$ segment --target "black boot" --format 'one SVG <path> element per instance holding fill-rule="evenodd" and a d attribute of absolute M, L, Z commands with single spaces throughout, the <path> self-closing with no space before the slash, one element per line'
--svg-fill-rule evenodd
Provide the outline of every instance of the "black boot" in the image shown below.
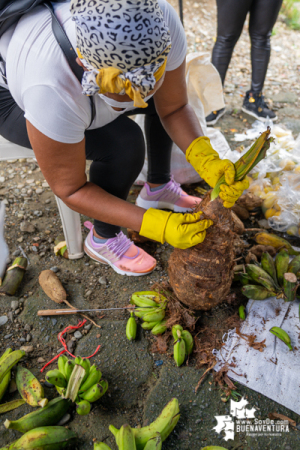
<path fill-rule="evenodd" d="M 276 115 L 271 109 L 270 110 L 264 100 L 264 96 L 260 93 L 255 93 L 247 90 L 243 103 L 242 111 L 264 122 L 269 118 L 274 121 L 278 119 Z"/>
<path fill-rule="evenodd" d="M 206 124 L 208 125 L 212 125 L 216 124 L 219 119 L 225 114 L 225 108 L 222 108 L 222 109 L 215 111 L 211 112 L 206 118 Z"/>

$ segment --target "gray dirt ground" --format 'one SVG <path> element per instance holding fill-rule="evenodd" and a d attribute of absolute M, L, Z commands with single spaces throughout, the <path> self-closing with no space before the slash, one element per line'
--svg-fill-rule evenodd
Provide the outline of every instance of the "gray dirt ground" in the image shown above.
<path fill-rule="evenodd" d="M 78 450 L 92 450 L 93 440 L 104 440 L 113 450 L 117 448 L 107 426 L 111 423 L 118 427 L 127 422 L 132 426 L 147 424 L 155 418 L 169 399 L 176 396 L 180 401 L 181 418 L 175 430 L 163 446 L 164 449 L 197 450 L 208 445 L 219 445 L 231 450 L 293 450 L 300 449 L 300 417 L 286 408 L 253 391 L 238 385 L 237 390 L 248 399 L 249 405 L 257 408 L 256 418 L 266 419 L 269 413 L 274 411 L 295 420 L 298 427 L 279 437 L 262 437 L 258 439 L 246 437 L 244 433 L 236 433 L 234 441 L 226 441 L 212 429 L 217 424 L 214 416 L 229 414 L 229 402 L 222 403 L 220 390 L 214 386 L 212 375 L 208 376 L 196 394 L 195 388 L 205 368 L 198 369 L 193 356 L 189 362 L 189 366 L 175 367 L 170 348 L 166 354 L 153 353 L 151 349 L 153 338 L 139 327 L 138 336 L 136 342 L 128 342 L 124 334 L 128 313 L 120 311 L 106 314 L 102 319 L 99 315 L 93 317 L 101 328 L 94 327 L 84 331 L 83 337 L 75 342 L 75 354 L 83 356 L 94 353 L 97 345 L 101 345 L 100 352 L 92 359 L 100 368 L 109 385 L 108 393 L 94 406 L 88 416 L 80 417 L 73 410 L 67 427 L 78 432 L 79 438 Z M 33 346 L 24 363 L 43 383 L 45 375 L 40 373 L 41 367 L 55 355 L 61 347 L 56 335 L 69 324 L 76 325 L 78 317 L 38 318 L 36 313 L 40 309 L 48 309 L 58 307 L 43 292 L 38 284 L 38 276 L 41 270 L 56 267 L 58 275 L 68 293 L 68 301 L 76 307 L 85 308 L 126 306 L 132 292 L 140 290 L 149 290 L 154 283 L 167 281 L 167 264 L 172 247 L 148 242 L 142 246 L 158 260 L 157 269 L 147 277 L 123 277 L 85 257 L 71 262 L 53 254 L 54 239 L 62 232 L 60 219 L 54 197 L 34 161 L 19 160 L 0 164 L 0 198 L 7 200 L 7 213 L 5 235 L 10 250 L 11 260 L 18 255 L 20 245 L 29 256 L 30 264 L 23 281 L 14 298 L 0 297 L 0 316 L 7 315 L 9 319 L 6 325 L 0 327 L 0 342 L 1 354 L 7 346 L 16 349 L 22 345 Z M 240 85 L 230 86 L 225 91 L 227 113 L 217 124 L 234 150 L 238 146 L 232 139 L 235 131 L 241 132 L 254 121 L 240 111 L 241 102 Z M 281 83 L 272 97 L 274 107 L 277 111 L 279 122 L 292 129 L 295 137 L 300 133 L 300 117 L 299 102 L 292 85 Z M 18 432 L 5 430 L 3 423 L 6 419 L 14 420 L 33 410 L 26 405 L 0 417 L 0 447 L 21 436 Z M 237 310 L 237 306 L 225 304 L 203 316 L 203 323 L 208 324 L 217 320 L 221 324 Z M 34 225 L 34 232 L 21 232 L 19 224 L 25 220 Z M 128 201 L 134 201 L 139 189 L 133 187 Z M 19 397 L 15 391 L 5 396 L 4 402 Z M 44 387 L 48 398 L 54 397 L 57 391 Z M 241 90 L 246 91 L 249 69 L 246 63 L 247 72 Z M 205 25 L 215 19 L 204 14 L 202 20 Z M 190 15 L 196 3 L 185 11 L 187 20 L 191 20 Z M 208 50 L 212 47 L 211 32 L 206 30 L 204 25 L 203 30 L 210 36 Z M 194 186 L 185 186 L 189 193 L 196 194 Z M 19 302 L 14 311 L 10 304 L 15 300 Z M 202 43 L 207 38 L 200 33 Z M 189 40 L 194 39 L 190 29 Z M 210 3 L 204 3 L 208 11 Z M 88 218 L 82 217 L 82 223 Z"/>

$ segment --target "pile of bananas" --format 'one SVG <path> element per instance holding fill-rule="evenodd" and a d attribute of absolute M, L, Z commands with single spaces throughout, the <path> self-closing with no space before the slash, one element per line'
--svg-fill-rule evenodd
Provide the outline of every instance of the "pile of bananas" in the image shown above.
<path fill-rule="evenodd" d="M 141 325 L 144 330 L 151 330 L 152 335 L 159 335 L 164 333 L 167 328 L 165 318 L 167 302 L 167 299 L 162 295 L 154 291 L 141 291 L 133 294 L 131 298 L 130 303 L 138 307 L 134 311 L 135 316 L 142 319 L 145 322 Z M 136 324 L 132 312 L 127 324 L 126 331 L 127 338 L 130 340 L 134 339 L 136 334 Z"/>
<path fill-rule="evenodd" d="M 61 355 L 58 359 L 58 369 L 50 370 L 46 375 L 46 380 L 51 384 L 55 385 L 57 390 L 62 397 L 66 399 L 70 399 L 76 403 L 76 410 L 79 415 L 85 415 L 89 414 L 91 408 L 91 404 L 101 398 L 106 392 L 108 388 L 107 380 L 101 379 L 102 375 L 101 371 L 94 365 L 91 366 L 89 360 L 76 357 L 75 360 L 69 360 L 65 355 Z"/>
<path fill-rule="evenodd" d="M 30 371 L 22 367 L 18 366 L 16 376 L 16 382 L 18 390 L 23 399 L 19 399 L 8 402 L 0 406 L 0 413 L 4 413 L 14 409 L 20 406 L 26 402 L 32 406 L 44 406 L 49 402 L 44 396 L 44 392 L 42 387 L 39 382 Z M 11 369 L 19 362 L 22 357 L 26 355 L 25 351 L 21 350 L 12 351 L 9 347 L 0 358 L 0 400 L 2 399 L 8 387 L 11 377 Z"/>
<path fill-rule="evenodd" d="M 1 450 L 58 450 L 69 447 L 74 449 L 76 445 L 77 439 L 77 435 L 72 431 L 64 427 L 60 426 L 46 426 L 44 427 L 39 427 L 31 430 L 25 433 L 21 438 L 6 446 L 0 449 Z"/>
<path fill-rule="evenodd" d="M 246 297 L 256 300 L 263 300 L 269 297 L 275 296 L 278 298 L 282 298 L 286 301 L 294 301 L 296 297 L 296 292 L 298 287 L 297 274 L 300 275 L 300 255 L 297 256 L 289 263 L 290 256 L 286 249 L 282 249 L 275 257 L 275 263 L 271 256 L 266 252 L 262 254 L 261 261 L 261 265 L 257 264 L 248 264 L 245 266 L 246 270 L 246 274 L 238 272 L 237 277 L 243 285 L 242 292 Z"/>
<path fill-rule="evenodd" d="M 7 389 L 10 382 L 11 376 L 11 370 L 14 365 L 25 355 L 24 351 L 17 350 L 19 351 L 12 352 L 12 349 L 8 348 L 3 354 L 0 358 L 0 402 Z"/>
<path fill-rule="evenodd" d="M 187 356 L 191 354 L 193 350 L 194 343 L 192 335 L 188 331 L 183 329 L 181 325 L 174 325 L 172 328 L 172 333 L 174 340 L 174 359 L 176 363 L 177 367 L 180 367 L 184 362 Z"/>
<path fill-rule="evenodd" d="M 123 425 L 119 430 L 112 425 L 108 427 L 114 436 L 119 450 L 161 450 L 163 441 L 168 437 L 175 427 L 180 417 L 178 400 L 174 397 L 165 407 L 157 419 L 148 426 L 141 428 L 132 428 L 127 424 Z M 109 446 L 103 443 L 95 443 L 94 450 L 111 450 Z"/>

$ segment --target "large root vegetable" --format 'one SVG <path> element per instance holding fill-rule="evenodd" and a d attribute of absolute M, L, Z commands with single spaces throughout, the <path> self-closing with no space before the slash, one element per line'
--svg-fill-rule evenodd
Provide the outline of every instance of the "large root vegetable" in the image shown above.
<path fill-rule="evenodd" d="M 210 202 L 210 192 L 202 201 L 195 211 L 200 210 L 204 213 L 207 218 L 213 220 L 214 224 L 207 230 L 205 240 L 200 244 L 196 246 L 185 250 L 175 249 L 169 260 L 169 275 L 170 283 L 177 297 L 185 304 L 196 310 L 208 310 L 222 302 L 229 292 L 233 277 L 233 268 L 235 264 L 234 260 L 235 256 L 233 243 L 234 239 L 232 214 L 229 209 L 224 208 L 221 199 Z"/>
<path fill-rule="evenodd" d="M 242 232 L 243 225 L 238 218 L 232 215 L 231 210 L 224 207 L 219 195 L 221 184 L 225 183 L 224 174 L 214 188 L 212 192 L 208 193 L 201 203 L 196 207 L 195 212 L 199 210 L 203 211 L 205 217 L 212 220 L 213 224 L 206 232 L 206 238 L 201 244 L 184 250 L 175 249 L 170 258 L 168 268 L 170 283 L 178 299 L 194 310 L 208 310 L 224 301 L 230 290 L 233 277 L 233 269 L 235 265 L 234 238 L 235 240 L 233 216 L 237 228 Z M 235 180 L 240 182 L 256 164 L 263 159 L 272 139 L 268 137 L 271 129 L 267 129 L 258 139 L 248 151 L 235 164 L 236 175 Z"/>
<path fill-rule="evenodd" d="M 40 273 L 39 279 L 39 283 L 43 290 L 49 298 L 57 303 L 63 303 L 66 299 L 67 295 L 65 290 L 62 285 L 59 279 L 53 271 L 49 270 L 45 270 Z"/>

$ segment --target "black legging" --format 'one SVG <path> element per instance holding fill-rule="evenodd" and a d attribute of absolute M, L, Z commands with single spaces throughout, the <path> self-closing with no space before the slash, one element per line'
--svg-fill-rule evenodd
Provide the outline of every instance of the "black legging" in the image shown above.
<path fill-rule="evenodd" d="M 223 83 L 224 84 L 226 74 L 231 58 L 234 47 L 240 36 L 248 12 L 250 12 L 249 31 L 251 42 L 251 52 L 252 74 L 251 91 L 258 94 L 262 91 L 265 79 L 270 56 L 270 36 L 282 4 L 282 0 L 217 0 L 217 21 L 218 25 L 217 38 L 212 55 L 212 62 L 219 72 Z"/>
<path fill-rule="evenodd" d="M 148 182 L 160 184 L 168 182 L 170 178 L 170 166 L 172 141 L 165 131 L 156 112 L 153 99 L 149 100 L 148 107 L 144 109 L 140 108 L 120 116 L 108 125 L 94 130 L 86 130 L 85 134 L 86 142 L 86 158 L 93 161 L 90 167 L 90 181 L 116 197 L 126 200 L 131 187 L 143 167 L 145 152 L 145 143 L 141 129 L 134 121 L 125 115 L 145 114 L 145 129 L 148 158 Z M 11 142 L 15 143 L 24 147 L 31 148 L 27 132 L 24 113 L 15 102 L 8 90 L 0 87 L 0 135 Z M 113 237 L 120 231 L 119 227 L 96 220 L 94 222 L 96 232 L 106 238 Z"/>

